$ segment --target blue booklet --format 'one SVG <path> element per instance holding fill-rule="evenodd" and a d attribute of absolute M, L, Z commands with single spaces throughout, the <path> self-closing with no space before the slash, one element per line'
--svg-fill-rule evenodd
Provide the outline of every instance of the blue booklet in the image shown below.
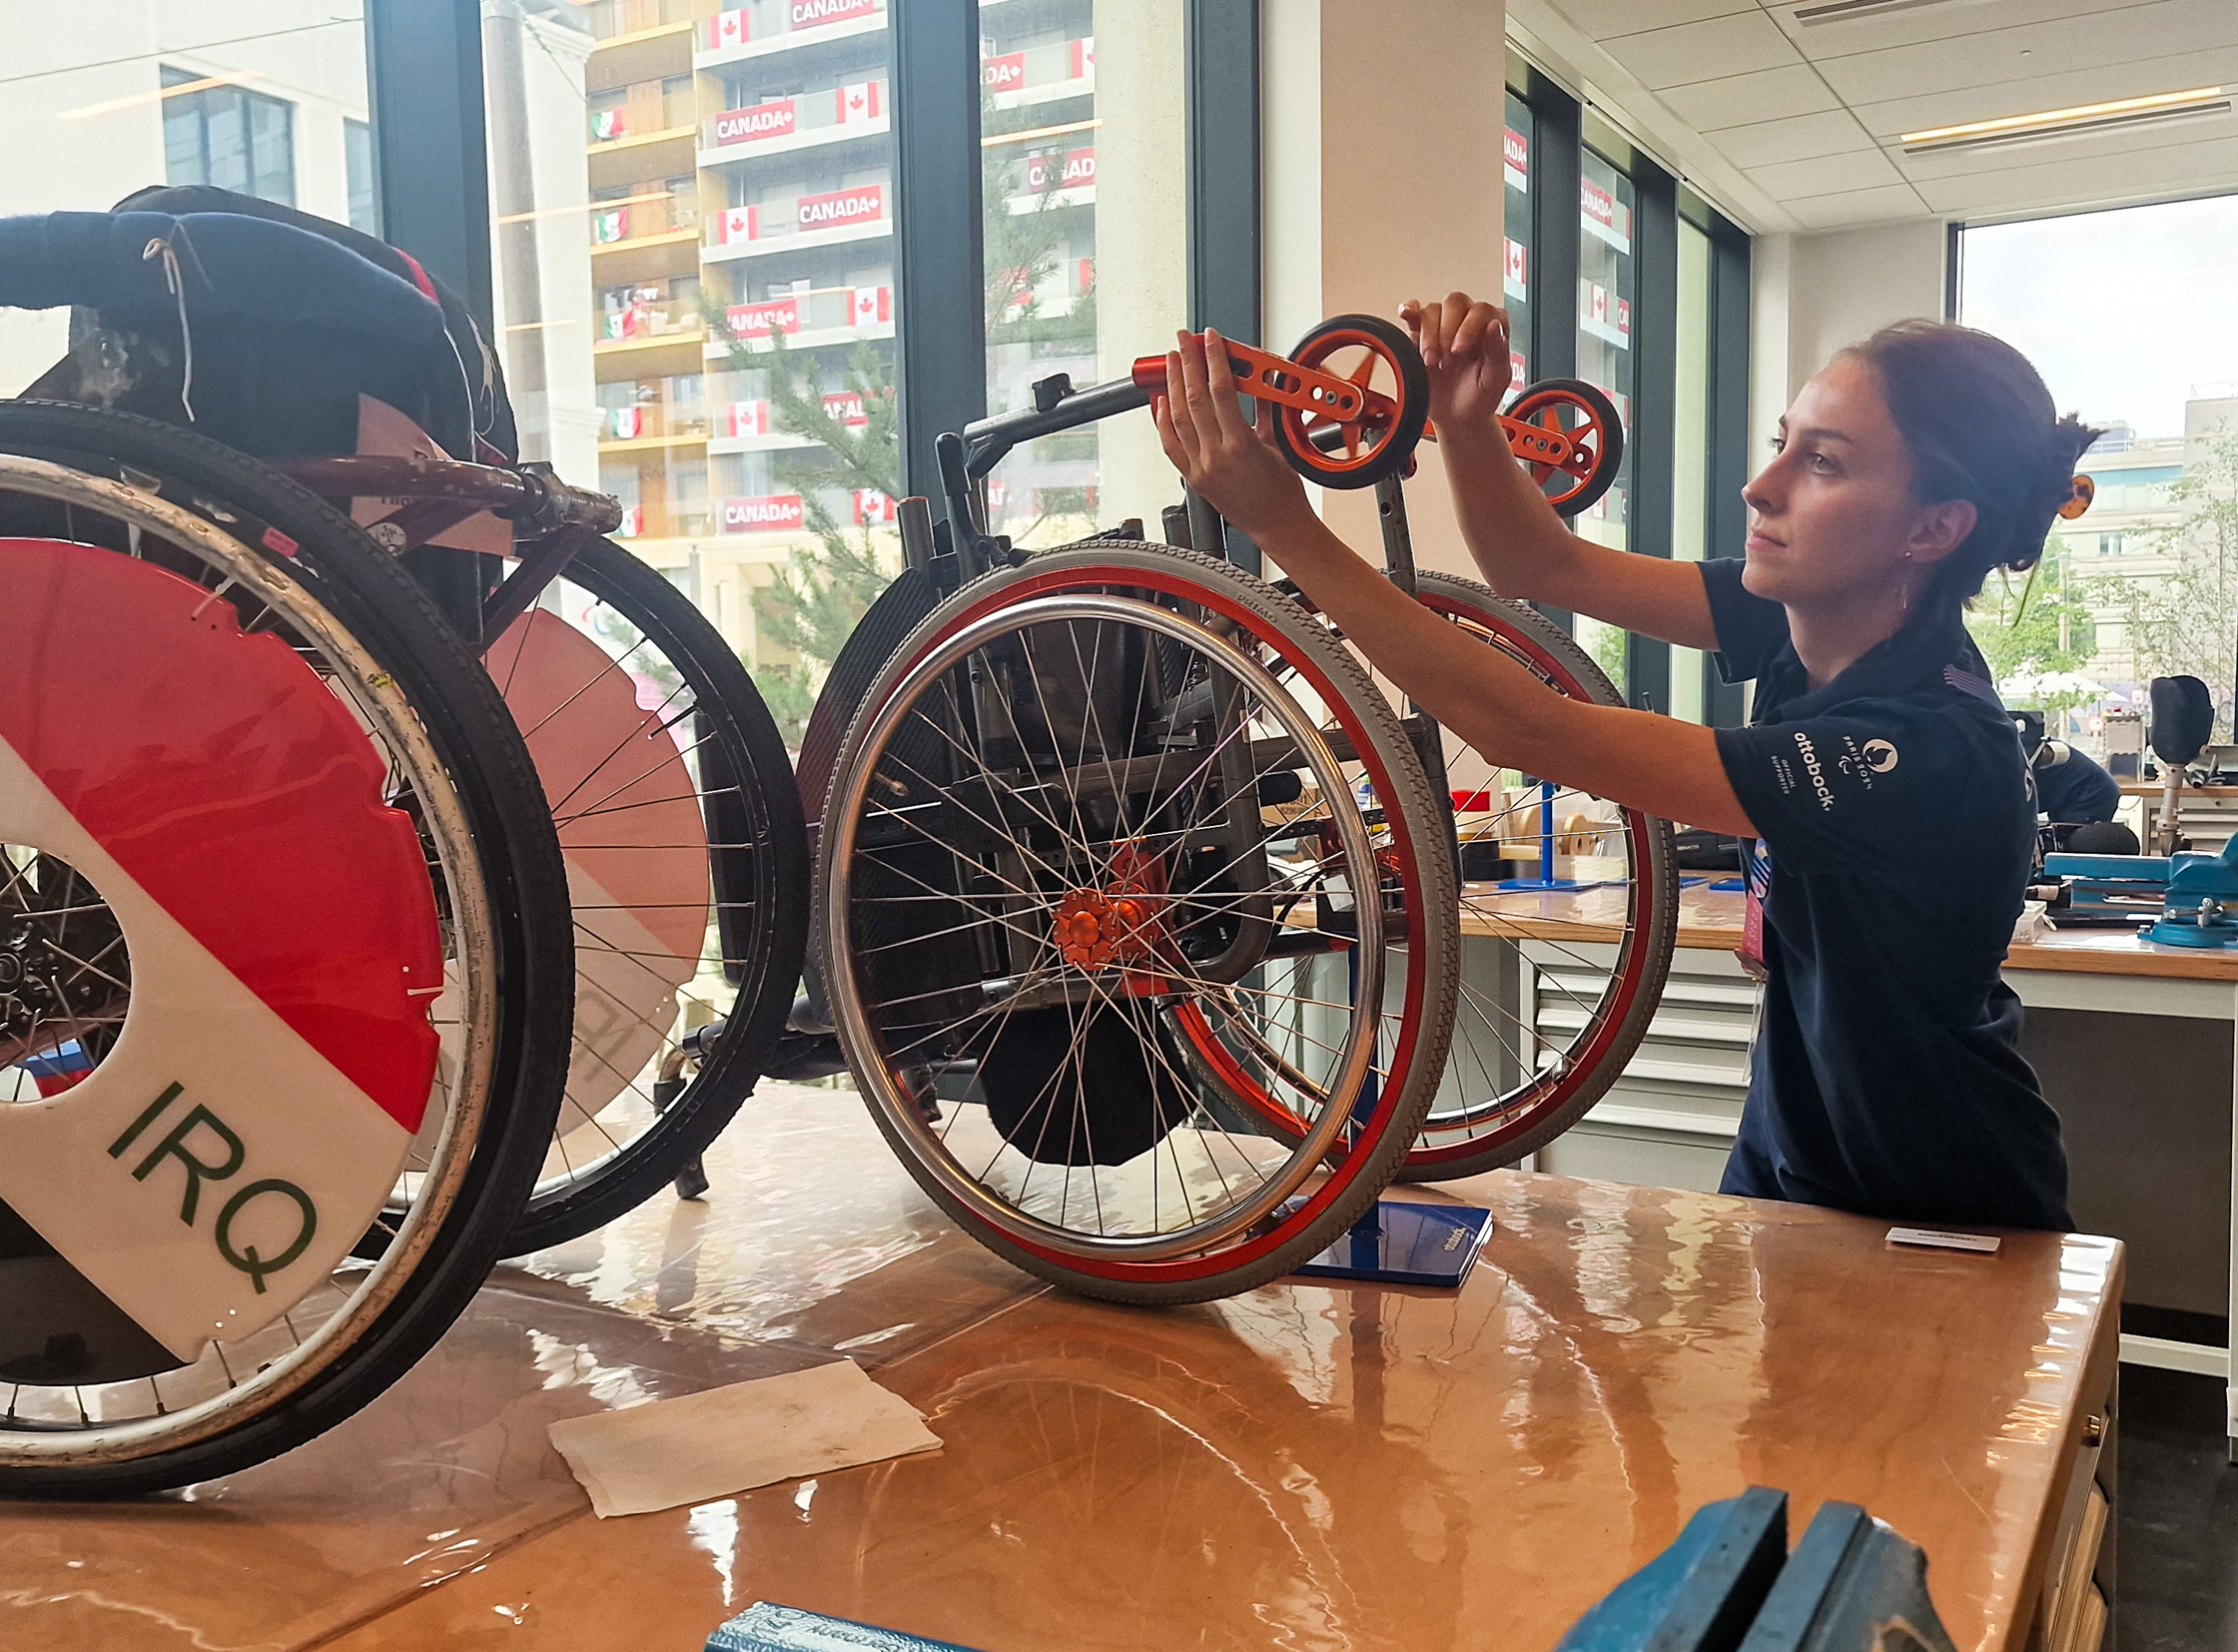
<path fill-rule="evenodd" d="M 706 1643 L 706 1652 L 973 1652 L 949 1643 L 761 1601 L 719 1627 Z"/>

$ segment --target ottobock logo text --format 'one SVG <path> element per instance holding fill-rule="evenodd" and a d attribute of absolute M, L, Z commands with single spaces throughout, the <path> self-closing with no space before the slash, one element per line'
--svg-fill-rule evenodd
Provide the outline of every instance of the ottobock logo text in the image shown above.
<path fill-rule="evenodd" d="M 1803 764 L 1823 811 L 1832 811 L 1836 801 L 1826 782 L 1822 766 L 1813 743 L 1805 732 L 1797 730 L 1794 737 Z"/>

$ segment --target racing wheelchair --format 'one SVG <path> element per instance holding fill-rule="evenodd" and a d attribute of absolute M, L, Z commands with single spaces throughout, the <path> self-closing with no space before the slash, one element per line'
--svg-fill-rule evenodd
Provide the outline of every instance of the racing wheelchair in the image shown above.
<path fill-rule="evenodd" d="M 1034 405 L 940 439 L 945 521 L 909 500 L 900 515 L 906 568 L 844 650 L 802 741 L 801 790 L 820 827 L 810 1006 L 834 1028 L 879 1126 L 919 1184 L 969 1232 L 1023 1267 L 1083 1292 L 1157 1303 L 1226 1294 L 1287 1271 L 1348 1229 L 1391 1178 L 1445 1179 L 1516 1162 L 1566 1129 L 1614 1082 L 1653 1014 L 1674 941 L 1678 883 L 1669 825 L 1619 808 L 1598 833 L 1620 936 L 1613 963 L 1579 954 L 1525 901 L 1460 884 L 1465 842 L 1518 836 L 1496 766 L 1394 694 L 1290 586 L 1269 586 L 1224 561 L 1224 524 L 1197 498 L 1164 512 L 1159 545 L 1138 524 L 1031 554 L 986 531 L 984 479 L 1017 443 L 1143 408 L 1163 386 L 1163 358 L 1150 357 L 1126 379 L 1077 391 L 1062 376 L 1035 387 Z M 1374 317 L 1324 322 L 1287 359 L 1229 345 L 1238 387 L 1277 408 L 1276 436 L 1294 468 L 1329 487 L 1374 489 L 1390 575 L 1436 611 L 1569 694 L 1617 704 L 1615 689 L 1565 633 L 1472 581 L 1415 570 L 1400 484 L 1427 429 L 1427 378 L 1408 338 Z M 1622 427 L 1600 391 L 1568 381 L 1525 389 L 1504 418 L 1512 447 L 1559 510 L 1583 510 L 1614 481 Z M 1570 967 L 1545 972 L 1560 1008 L 1524 1023 L 1512 986 L 1462 971 L 1462 930 L 1538 943 Z M 1584 801 L 1540 787 L 1531 811 Z"/>

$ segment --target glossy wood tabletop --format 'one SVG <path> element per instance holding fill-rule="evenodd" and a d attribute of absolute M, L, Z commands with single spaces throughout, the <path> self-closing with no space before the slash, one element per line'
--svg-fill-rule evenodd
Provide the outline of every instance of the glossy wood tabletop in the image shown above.
<path fill-rule="evenodd" d="M 2238 982 L 2238 948 L 2196 949 L 2156 944 L 2141 939 L 2133 928 L 2072 927 L 2058 929 L 2037 942 L 2011 946 L 2005 967 L 2014 969 Z M 1464 885 L 1462 895 L 1463 934 L 1583 942 L 1610 942 L 1619 937 L 1625 919 L 1626 891 L 1622 886 L 1605 886 L 1574 892 L 1534 893 L 1501 892 L 1488 885 Z M 1681 888 L 1678 947 L 1730 951 L 1739 944 L 1746 898 L 1738 891 L 1718 891 L 1705 882 Z"/>
<path fill-rule="evenodd" d="M 1286 1281 L 1219 1303 L 1153 1312 L 1044 1290 L 959 1236 L 900 1173 L 852 1094 L 766 1084 L 709 1159 L 711 1202 L 657 1200 L 603 1233 L 501 1272 L 458 1328 L 398 1389 L 332 1434 L 277 1462 L 180 1497 L 111 1507 L 0 1507 L 0 1647 L 303 1648 L 348 1652 L 697 1648 L 717 1623 L 765 1597 L 996 1652 L 1174 1648 L 1547 1650 L 1589 1605 L 1669 1543 L 1695 1508 L 1759 1483 L 1791 1489 L 1796 1532 L 1824 1498 L 1856 1500 L 1925 1547 L 1936 1608 L 1964 1652 L 2018 1651 L 2062 1443 L 2078 1433 L 2086 1356 L 2107 1345 L 2121 1256 L 2111 1240 L 2016 1235 L 1994 1255 L 1891 1249 L 1882 1223 L 1783 1206 L 1501 1172 L 1451 1189 L 1498 1220 L 1482 1265 L 1459 1293 Z M 549 1421 L 845 1356 L 924 1411 L 945 1449 L 656 1514 L 597 1521 L 543 1435 Z"/>

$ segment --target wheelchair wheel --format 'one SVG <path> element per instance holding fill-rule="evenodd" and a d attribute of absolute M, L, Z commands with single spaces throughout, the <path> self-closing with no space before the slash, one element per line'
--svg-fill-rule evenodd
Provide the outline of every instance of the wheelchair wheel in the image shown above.
<path fill-rule="evenodd" d="M 973 1236 L 1022 1267 L 1084 1293 L 1142 1303 L 1205 1300 L 1272 1279 L 1334 1240 L 1374 1200 L 1402 1158 L 1438 1085 L 1453 1013 L 1458 938 L 1452 862 L 1419 765 L 1388 707 L 1341 648 L 1261 583 L 1203 555 L 1109 538 L 1041 554 L 972 583 L 930 615 L 880 674 L 844 744 L 821 828 L 818 931 L 834 1022 L 873 1115 L 917 1182 Z"/>
<path fill-rule="evenodd" d="M 351 522 L 260 464 L 186 431 L 98 409 L 0 404 L 0 1494 L 118 1496 L 213 1478 L 298 1446 L 370 1402 L 433 1343 L 477 1289 L 532 1182 L 560 1095 L 564 1048 L 541 1034 L 566 1016 L 572 978 L 561 858 L 521 743 L 492 685 L 414 585 Z M 370 1223 L 379 1232 L 377 1260 L 348 1254 Z M 413 1195 L 384 1210 L 400 1174 Z"/>
<path fill-rule="evenodd" d="M 507 1246 L 515 1254 L 572 1239 L 629 1211 L 670 1182 L 711 1143 L 750 1093 L 791 1007 L 806 939 L 812 878 L 799 798 L 782 739 L 738 656 L 677 587 L 622 547 L 601 538 L 578 553 L 553 591 L 488 647 L 484 661 L 521 727 L 559 831 L 573 901 L 577 996 L 567 1095 L 541 1177 Z"/>
<path fill-rule="evenodd" d="M 1569 461 L 1563 464 L 1525 464 L 1546 498 L 1565 518 L 1579 515 L 1604 496 L 1616 480 L 1623 461 L 1624 433 L 1617 408 L 1604 391 L 1582 380 L 1553 379 L 1528 386 L 1508 409 L 1506 416 L 1558 431 L 1577 445 Z"/>
<path fill-rule="evenodd" d="M 1341 490 L 1368 487 L 1405 470 L 1428 422 L 1428 378 L 1417 349 L 1402 329 L 1373 316 L 1347 315 L 1328 319 L 1309 330 L 1289 356 L 1298 365 L 1347 379 L 1369 393 L 1372 415 L 1344 422 L 1305 410 L 1279 407 L 1275 436 L 1292 466 L 1310 481 Z"/>
<path fill-rule="evenodd" d="M 1463 932 L 1469 939 L 1447 1074 L 1399 1178 L 1413 1182 L 1456 1179 L 1515 1164 L 1566 1132 L 1608 1091 L 1636 1050 L 1660 1002 L 1675 943 L 1680 880 L 1671 825 L 1635 810 L 1600 806 L 1595 860 L 1595 920 L 1620 930 L 1613 960 L 1588 954 L 1540 914 L 1541 897 L 1497 891 L 1489 881 L 1464 881 L 1459 898 Z M 1575 641 L 1529 607 L 1503 600 L 1482 584 L 1436 571 L 1417 574 L 1417 599 L 1566 695 L 1610 706 L 1624 703 L 1614 685 Z M 1540 837 L 1540 793 L 1511 812 L 1499 807 L 1502 771 L 1451 731 L 1444 730 L 1444 758 L 1452 796 L 1463 803 L 1458 831 L 1463 865 L 1496 856 L 1499 841 Z M 1558 823 L 1595 807 L 1596 800 L 1574 788 L 1561 788 L 1552 800 Z M 1536 972 L 1539 1010 L 1528 1023 L 1517 1012 L 1523 973 Z M 1378 684 L 1396 703 L 1399 692 L 1378 674 Z M 1536 964 L 1523 957 L 1525 941 L 1540 957 Z"/>

